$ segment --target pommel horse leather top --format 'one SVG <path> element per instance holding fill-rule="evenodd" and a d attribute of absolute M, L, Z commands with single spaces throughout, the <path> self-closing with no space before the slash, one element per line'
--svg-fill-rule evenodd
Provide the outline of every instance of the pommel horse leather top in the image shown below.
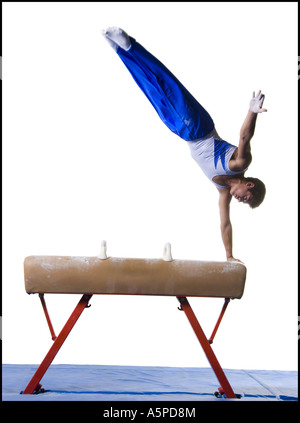
<path fill-rule="evenodd" d="M 159 259 L 108 258 L 104 260 L 96 257 L 48 256 L 31 256 L 26 258 L 24 263 L 25 277 L 25 285 L 27 293 L 109 294 L 132 295 L 179 296 L 188 296 L 234 298 L 241 298 L 243 294 L 246 275 L 246 268 L 243 264 L 236 262 L 217 262 L 182 260 L 167 261 Z"/>
<path fill-rule="evenodd" d="M 53 256 L 31 256 L 26 258 L 24 262 L 25 286 L 27 294 L 38 293 L 41 301 L 52 338 L 53 344 L 22 394 L 30 394 L 43 392 L 40 381 L 55 357 L 73 327 L 94 294 L 139 295 L 162 296 L 175 296 L 180 304 L 179 310 L 184 311 L 221 385 L 216 395 L 224 395 L 228 398 L 238 398 L 228 381 L 226 376 L 211 347 L 213 341 L 230 299 L 241 298 L 244 291 L 246 275 L 246 267 L 238 262 L 223 262 L 180 260 L 173 260 L 171 255 L 170 244 L 166 244 L 163 259 L 112 258 L 106 257 L 106 245 L 105 240 L 102 244 L 100 255 L 96 257 Z M 81 299 L 58 336 L 56 336 L 47 310 L 44 294 L 82 294 Z M 225 298 L 222 310 L 210 338 L 206 337 L 188 301 L 186 296 Z"/>

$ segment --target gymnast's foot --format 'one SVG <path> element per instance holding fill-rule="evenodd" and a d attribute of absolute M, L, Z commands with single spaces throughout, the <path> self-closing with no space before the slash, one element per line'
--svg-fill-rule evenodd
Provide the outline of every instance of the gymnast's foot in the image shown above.
<path fill-rule="evenodd" d="M 102 32 L 105 37 L 111 46 L 116 50 L 118 46 L 125 50 L 129 50 L 130 46 L 131 48 L 131 43 L 128 35 L 125 31 L 118 27 L 109 27 L 109 28 L 103 31 Z"/>

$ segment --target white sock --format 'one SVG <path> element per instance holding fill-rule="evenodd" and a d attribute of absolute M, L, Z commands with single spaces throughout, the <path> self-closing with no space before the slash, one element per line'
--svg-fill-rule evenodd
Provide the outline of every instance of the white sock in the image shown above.
<path fill-rule="evenodd" d="M 117 43 L 116 45 L 116 43 L 106 36 L 106 32 L 105 30 L 101 30 L 101 32 L 105 39 L 114 50 L 117 51 L 118 47 L 119 47 Z"/>
<path fill-rule="evenodd" d="M 130 46 L 131 48 L 131 43 L 128 35 L 125 31 L 118 27 L 109 27 L 107 30 L 103 31 L 103 34 L 106 38 L 109 43 L 109 40 L 118 46 L 125 50 L 129 50 Z M 109 44 L 114 48 L 113 44 Z"/>

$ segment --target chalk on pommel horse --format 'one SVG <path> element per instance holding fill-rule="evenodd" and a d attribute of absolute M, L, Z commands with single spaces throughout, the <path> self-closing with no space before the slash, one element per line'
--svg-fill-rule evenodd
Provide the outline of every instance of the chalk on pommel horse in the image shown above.
<path fill-rule="evenodd" d="M 43 392 L 40 382 L 71 330 L 94 294 L 139 295 L 166 296 L 176 296 L 180 304 L 179 310 L 184 311 L 220 384 L 219 391 L 216 395 L 224 395 L 228 398 L 237 398 L 224 372 L 215 355 L 211 346 L 230 299 L 240 299 L 243 294 L 246 276 L 246 267 L 238 262 L 217 262 L 182 260 L 173 260 L 170 248 L 170 244 L 166 244 L 163 259 L 112 258 L 106 256 L 106 243 L 103 241 L 99 257 L 47 256 L 28 256 L 24 262 L 25 287 L 27 293 L 38 293 L 43 307 L 52 338 L 53 344 L 22 394 L 30 394 Z M 56 337 L 47 309 L 44 296 L 46 294 L 82 294 L 81 298 L 59 335 Z M 208 297 L 225 299 L 220 315 L 210 338 L 206 337 L 186 297 Z"/>

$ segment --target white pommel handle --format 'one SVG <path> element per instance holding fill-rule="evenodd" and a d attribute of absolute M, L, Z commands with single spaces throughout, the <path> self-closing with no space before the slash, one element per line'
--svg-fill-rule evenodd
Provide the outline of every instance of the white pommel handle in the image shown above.
<path fill-rule="evenodd" d="M 106 241 L 103 240 L 101 244 L 101 248 L 100 253 L 97 257 L 103 260 L 107 259 L 108 258 L 107 255 L 106 251 L 107 249 Z"/>
<path fill-rule="evenodd" d="M 173 261 L 173 260 L 171 252 L 171 245 L 170 243 L 166 243 L 164 247 L 163 258 L 164 261 L 169 261 L 167 262 Z"/>

